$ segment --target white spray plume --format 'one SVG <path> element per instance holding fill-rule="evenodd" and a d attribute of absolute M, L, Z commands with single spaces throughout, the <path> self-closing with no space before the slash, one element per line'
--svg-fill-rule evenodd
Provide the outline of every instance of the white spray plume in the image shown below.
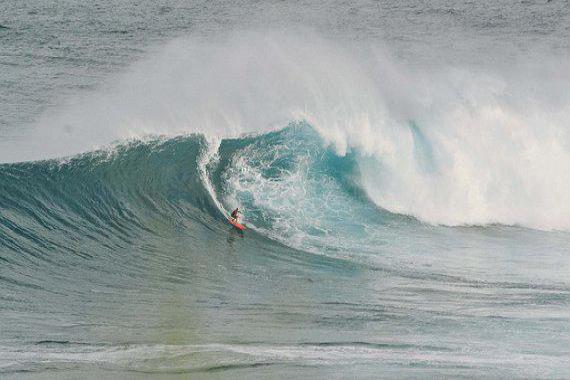
<path fill-rule="evenodd" d="M 473 68 L 415 67 L 400 65 L 380 48 L 344 46 L 308 33 L 300 35 L 249 32 L 215 40 L 186 38 L 175 40 L 94 93 L 69 102 L 66 106 L 42 116 L 27 143 L 3 154 L 3 160 L 34 159 L 66 155 L 92 149 L 113 141 L 155 135 L 178 135 L 198 132 L 217 139 L 284 127 L 291 121 L 306 120 L 339 155 L 355 150 L 360 157 L 362 184 L 372 200 L 382 207 L 395 212 L 412 215 L 431 223 L 453 225 L 499 223 L 545 229 L 570 229 L 570 142 L 568 129 L 570 117 L 570 82 L 568 64 L 554 62 L 537 70 L 533 64 L 505 72 L 485 72 Z"/>

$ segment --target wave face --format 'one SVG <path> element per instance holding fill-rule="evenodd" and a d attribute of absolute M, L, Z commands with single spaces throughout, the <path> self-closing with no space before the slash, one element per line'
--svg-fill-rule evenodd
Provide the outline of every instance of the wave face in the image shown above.
<path fill-rule="evenodd" d="M 195 161 L 200 148 L 200 139 L 176 139 L 162 142 L 136 143 L 120 146 L 113 150 L 90 153 L 63 161 L 48 161 L 6 165 L 2 166 L 2 198 L 0 205 L 5 211 L 2 222 L 2 243 L 15 250 L 42 257 L 50 251 L 63 249 L 71 254 L 81 254 L 81 246 L 87 238 L 110 249 L 132 245 L 139 234 L 158 233 L 156 223 L 168 224 L 169 215 L 187 215 L 192 208 L 205 210 L 212 214 L 215 207 L 201 187 Z"/>
<path fill-rule="evenodd" d="M 378 207 L 363 185 L 363 156 L 355 151 L 341 156 L 323 140 L 316 129 L 305 123 L 294 123 L 283 130 L 213 142 L 200 135 L 132 142 L 62 160 L 6 164 L 0 166 L 0 281 L 3 310 L 0 372 L 7 375 L 27 371 L 71 370 L 94 377 L 100 369 L 160 374 L 226 372 L 252 374 L 256 373 L 292 375 L 298 366 L 312 366 L 318 375 L 331 370 L 331 362 L 342 371 L 358 368 L 371 375 L 378 370 L 415 371 L 417 362 L 441 374 L 483 374 L 490 365 L 509 375 L 565 371 L 566 365 L 550 354 L 559 350 L 561 342 L 541 340 L 533 355 L 518 350 L 518 343 L 526 335 L 521 325 L 531 323 L 537 331 L 560 328 L 570 295 L 566 275 L 568 267 L 567 234 L 510 227 L 464 228 L 437 227 Z M 224 218 L 234 205 L 243 206 L 249 230 L 244 234 L 233 229 Z M 466 335 L 479 336 L 469 356 L 463 350 Z M 392 333 L 411 329 L 414 338 L 395 338 Z M 450 331 L 448 326 L 454 318 L 470 322 Z M 562 318 L 542 324 L 553 312 Z M 512 262 L 525 269 L 512 273 Z M 503 329 L 506 322 L 519 332 Z M 425 297 L 420 310 L 417 297 Z"/>
<path fill-rule="evenodd" d="M 316 129 L 305 123 L 294 123 L 282 130 L 249 136 L 211 141 L 200 135 L 126 143 L 65 159 L 1 165 L 1 242 L 6 251 L 1 257 L 7 262 L 29 259 L 50 261 L 62 259 L 61 254 L 89 258 L 96 251 L 128 250 L 146 239 L 169 239 L 188 230 L 204 245 L 199 231 L 209 230 L 216 235 L 228 227 L 225 218 L 235 206 L 245 209 L 246 220 L 254 236 L 273 246 L 278 243 L 289 248 L 336 259 L 345 259 L 385 270 L 401 267 L 399 253 L 410 260 L 411 247 L 434 250 L 451 230 L 458 240 L 452 247 L 469 244 L 477 227 L 450 229 L 425 223 L 418 219 L 379 207 L 369 190 L 370 158 L 355 150 L 342 156 L 322 138 Z M 550 239 L 566 239 L 567 232 L 549 233 L 521 228 L 495 225 L 484 228 L 515 236 L 524 235 Z M 550 282 L 564 278 L 553 272 L 544 277 L 537 268 L 516 275 L 522 280 L 537 279 Z M 439 271 L 468 272 L 461 269 L 463 256 L 447 257 Z M 485 240 L 477 243 L 478 256 L 486 249 L 494 249 L 496 243 Z M 496 273 L 485 274 L 482 270 L 476 277 L 495 280 Z M 383 192 L 380 184 L 376 191 Z M 430 238 L 423 242 L 424 234 Z"/>
<path fill-rule="evenodd" d="M 245 210 L 250 227 L 260 234 L 291 247 L 311 252 L 356 248 L 359 252 L 371 251 L 382 236 L 370 232 L 377 228 L 404 225 L 420 225 L 412 218 L 396 215 L 376 207 L 361 187 L 357 155 L 338 156 L 334 150 L 326 147 L 316 131 L 308 125 L 302 123 L 292 125 L 282 130 L 256 136 L 222 140 L 215 144 L 198 135 L 168 139 L 158 139 L 124 144 L 62 160 L 7 164 L 1 166 L 2 196 L 0 206 L 5 212 L 2 217 L 2 243 L 11 250 L 40 258 L 62 250 L 73 255 L 92 255 L 81 249 L 87 240 L 96 246 L 112 249 L 123 249 L 132 245 L 142 236 L 164 237 L 160 231 L 170 229 L 173 224 L 197 222 L 225 226 L 225 215 L 237 204 Z"/>

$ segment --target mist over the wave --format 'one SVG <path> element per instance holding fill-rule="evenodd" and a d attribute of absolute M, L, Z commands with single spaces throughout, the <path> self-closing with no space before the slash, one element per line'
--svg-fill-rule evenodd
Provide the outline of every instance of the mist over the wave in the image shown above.
<path fill-rule="evenodd" d="M 568 129 L 570 97 L 564 90 L 570 83 L 564 61 L 546 57 L 543 65 L 527 61 L 518 68 L 506 70 L 500 64 L 495 68 L 423 66 L 399 63 L 385 47 L 373 46 L 369 43 L 347 45 L 319 37 L 314 33 L 250 32 L 220 38 L 185 38 L 174 40 L 93 93 L 69 100 L 65 106 L 49 112 L 40 119 L 27 141 L 2 154 L 2 161 L 59 157 L 105 146 L 114 141 L 160 135 L 170 136 L 198 133 L 216 139 L 283 128 L 293 121 L 307 121 L 340 156 L 352 151 L 358 155 L 362 187 L 378 206 L 394 212 L 414 216 L 429 223 L 451 225 L 480 225 L 495 223 L 545 229 L 570 229 L 570 196 L 565 190 L 570 184 L 570 151 Z"/>

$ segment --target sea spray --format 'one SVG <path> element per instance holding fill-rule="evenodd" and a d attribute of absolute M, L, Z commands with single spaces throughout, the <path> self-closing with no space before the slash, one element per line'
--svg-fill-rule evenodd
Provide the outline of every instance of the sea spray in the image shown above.
<path fill-rule="evenodd" d="M 547 91 L 531 92 L 534 85 L 551 86 L 545 78 L 558 78 L 552 86 L 557 89 L 570 80 L 559 76 L 564 64 L 550 63 L 540 75 L 534 75 L 535 66 L 524 66 L 507 74 L 470 67 L 417 67 L 400 63 L 383 49 L 367 45 L 348 46 L 311 34 L 247 32 L 216 39 L 181 38 L 172 42 L 143 61 L 136 64 L 117 80 L 71 106 L 50 112 L 43 117 L 21 152 L 18 145 L 2 154 L 13 159 L 33 149 L 32 158 L 64 155 L 127 138 L 135 139 L 154 134 L 170 136 L 198 133 L 209 139 L 219 139 L 282 129 L 291 122 L 306 121 L 321 136 L 323 146 L 331 146 L 340 157 L 352 151 L 360 157 L 362 187 L 378 206 L 393 212 L 412 216 L 433 224 L 456 225 L 483 225 L 495 223 L 545 229 L 570 229 L 570 197 L 565 190 L 570 184 L 570 140 L 566 126 L 570 115 L 570 97 L 562 91 L 554 100 Z"/>

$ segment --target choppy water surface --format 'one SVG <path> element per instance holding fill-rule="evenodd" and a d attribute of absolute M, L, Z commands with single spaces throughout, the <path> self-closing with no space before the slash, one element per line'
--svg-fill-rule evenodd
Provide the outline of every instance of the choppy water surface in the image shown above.
<path fill-rule="evenodd" d="M 434 377 L 565 378 L 570 371 L 570 196 L 570 156 L 568 74 L 570 3 L 554 0 L 549 2 L 487 3 L 358 2 L 323 5 L 315 3 L 193 2 L 4 2 L 0 7 L 0 316 L 0 377 L 86 378 L 194 377 L 231 378 L 429 378 Z M 232 230 L 223 215 L 236 206 L 245 208 L 246 233 Z"/>

